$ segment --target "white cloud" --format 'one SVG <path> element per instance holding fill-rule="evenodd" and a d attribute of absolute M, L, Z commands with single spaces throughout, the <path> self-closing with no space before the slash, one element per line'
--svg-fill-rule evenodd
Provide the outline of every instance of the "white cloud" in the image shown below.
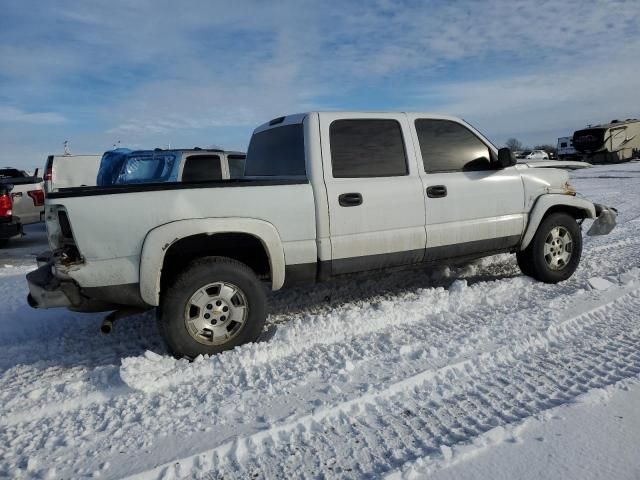
<path fill-rule="evenodd" d="M 518 1 L 496 0 L 457 2 L 384 0 L 366 4 L 340 1 L 218 2 L 206 0 L 160 5 L 151 0 L 116 0 L 106 3 L 63 1 L 41 5 L 35 10 L 28 0 L 10 5 L 5 13 L 23 24 L 0 49 L 3 65 L 0 102 L 7 101 L 33 120 L 56 122 L 56 113 L 25 113 L 59 98 L 71 127 L 81 116 L 84 136 L 108 145 L 115 139 L 145 145 L 171 137 L 172 142 L 190 141 L 230 126 L 243 133 L 274 116 L 314 108 L 444 110 L 472 119 L 495 136 L 562 134 L 574 126 L 624 115 L 634 102 L 628 98 L 638 81 L 632 70 L 640 70 L 639 10 L 636 1 Z M 226 144 L 225 138 L 212 138 L 218 142 Z M 91 136 L 84 132 L 93 125 Z"/>
<path fill-rule="evenodd" d="M 0 105 L 0 122 L 22 123 L 31 124 L 47 125 L 64 123 L 67 120 L 61 115 L 54 112 L 27 112 L 13 107 Z"/>

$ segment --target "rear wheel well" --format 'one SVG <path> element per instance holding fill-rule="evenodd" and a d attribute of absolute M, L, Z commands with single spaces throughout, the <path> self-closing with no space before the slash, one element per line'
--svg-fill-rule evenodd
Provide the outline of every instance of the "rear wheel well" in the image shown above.
<path fill-rule="evenodd" d="M 269 257 L 263 244 L 257 237 L 244 233 L 220 233 L 218 234 L 198 234 L 183 238 L 177 241 L 170 246 L 165 255 L 161 275 L 161 292 L 182 271 L 193 261 L 203 257 L 214 256 L 232 258 L 250 267 L 261 280 L 271 280 L 271 274 Z"/>

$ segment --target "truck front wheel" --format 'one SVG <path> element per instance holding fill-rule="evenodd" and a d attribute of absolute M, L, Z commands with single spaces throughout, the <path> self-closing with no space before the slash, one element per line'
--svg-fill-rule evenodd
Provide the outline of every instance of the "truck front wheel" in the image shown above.
<path fill-rule="evenodd" d="M 568 279 L 576 270 L 580 261 L 582 246 L 582 237 L 580 227 L 571 215 L 564 213 L 553 213 L 545 218 L 540 225 L 529 246 L 524 250 L 517 253 L 518 264 L 524 274 L 546 283 L 556 283 Z"/>
<path fill-rule="evenodd" d="M 158 321 L 160 332 L 172 354 L 178 357 L 193 358 L 201 354 L 212 355 L 245 343 L 255 341 L 261 333 L 266 319 L 266 296 L 264 288 L 252 270 L 244 264 L 226 257 L 205 257 L 190 264 L 163 293 L 158 311 Z"/>

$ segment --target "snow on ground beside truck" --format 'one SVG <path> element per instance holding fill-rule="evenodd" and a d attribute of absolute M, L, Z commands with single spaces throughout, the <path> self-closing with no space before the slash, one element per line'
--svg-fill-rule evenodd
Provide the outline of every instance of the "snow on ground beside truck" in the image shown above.
<path fill-rule="evenodd" d="M 24 273 L 32 269 L 36 246 L 23 247 L 14 257 L 0 256 L 0 439 L 0 476 L 12 478 L 120 478 L 131 475 L 141 478 L 354 477 L 364 476 L 419 477 L 428 472 L 442 478 L 473 478 L 477 471 L 495 477 L 498 467 L 505 478 L 540 470 L 540 460 L 551 454 L 564 469 L 550 470 L 565 478 L 596 478 L 612 471 L 617 478 L 637 478 L 640 462 L 628 449 L 640 441 L 640 411 L 619 406 L 625 402 L 637 405 L 640 398 L 640 162 L 571 172 L 572 183 L 592 200 L 619 208 L 618 227 L 608 236 L 586 237 L 582 264 L 572 278 L 554 287 L 522 276 L 512 255 L 499 255 L 459 268 L 421 269 L 351 278 L 272 294 L 265 341 L 192 362 L 170 358 L 164 350 L 151 313 L 123 320 L 109 337 L 98 334 L 102 315 L 74 313 L 64 310 L 35 311 L 26 306 Z M 580 455 L 580 451 L 611 451 L 611 457 Z M 577 433 L 581 429 L 600 433 L 598 439 Z M 567 418 L 560 428 L 555 417 Z"/>

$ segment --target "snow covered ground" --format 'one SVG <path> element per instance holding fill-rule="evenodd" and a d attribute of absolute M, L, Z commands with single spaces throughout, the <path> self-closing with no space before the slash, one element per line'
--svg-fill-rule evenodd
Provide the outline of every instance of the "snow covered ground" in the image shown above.
<path fill-rule="evenodd" d="M 462 268 L 427 271 L 422 269 L 352 278 L 272 295 L 268 330 L 264 341 L 191 363 L 170 358 L 162 346 L 151 313 L 123 320 L 109 337 L 99 335 L 101 315 L 72 313 L 64 310 L 34 311 L 27 306 L 24 274 L 34 268 L 34 255 L 47 248 L 43 229 L 32 226 L 28 236 L 0 254 L 0 475 L 9 478 L 319 478 L 559 478 L 640 478 L 640 162 L 572 172 L 572 183 L 589 198 L 620 208 L 619 226 L 607 237 L 585 237 L 583 260 L 575 276 L 560 285 L 546 285 L 522 276 L 511 255 L 496 256 Z"/>

